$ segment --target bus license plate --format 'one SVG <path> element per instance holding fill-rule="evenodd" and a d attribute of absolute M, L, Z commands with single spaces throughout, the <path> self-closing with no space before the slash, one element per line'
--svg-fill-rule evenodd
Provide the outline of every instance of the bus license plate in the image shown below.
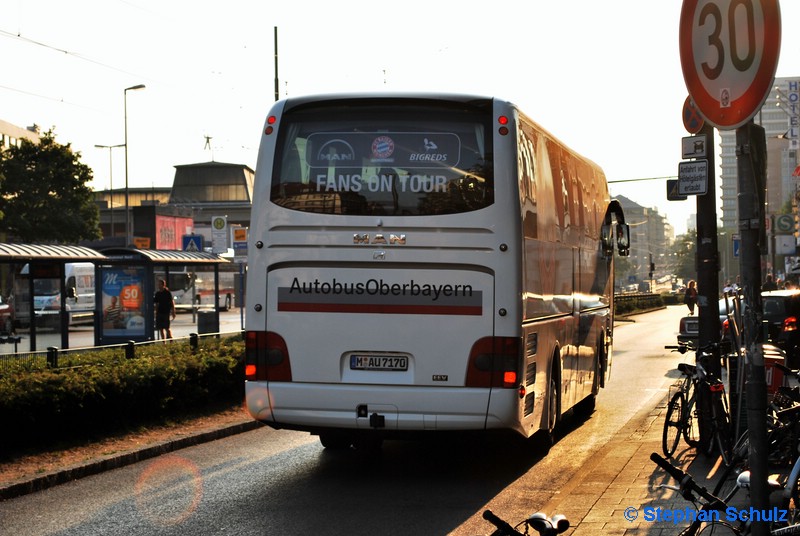
<path fill-rule="evenodd" d="M 350 366 L 351 370 L 369 370 L 392 371 L 406 371 L 408 368 L 408 357 L 404 356 L 389 356 L 367 355 L 351 355 L 350 360 Z"/>

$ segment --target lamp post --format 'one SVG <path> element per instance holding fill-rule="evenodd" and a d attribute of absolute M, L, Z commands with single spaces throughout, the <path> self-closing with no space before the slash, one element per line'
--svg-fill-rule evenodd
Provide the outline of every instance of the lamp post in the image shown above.
<path fill-rule="evenodd" d="M 132 241 L 132 232 L 130 222 L 129 189 L 128 178 L 128 141 L 127 136 L 128 132 L 127 127 L 127 91 L 145 89 L 145 84 L 139 84 L 124 89 L 124 143 L 123 145 L 125 149 L 125 202 L 126 242 L 126 246 L 130 245 Z"/>
<path fill-rule="evenodd" d="M 109 150 L 109 182 L 110 200 L 109 204 L 110 212 L 110 235 L 113 239 L 114 233 L 114 223 L 113 200 L 113 176 L 112 153 L 113 148 L 123 147 L 124 144 L 113 145 L 111 146 L 96 144 L 94 147 Z"/>

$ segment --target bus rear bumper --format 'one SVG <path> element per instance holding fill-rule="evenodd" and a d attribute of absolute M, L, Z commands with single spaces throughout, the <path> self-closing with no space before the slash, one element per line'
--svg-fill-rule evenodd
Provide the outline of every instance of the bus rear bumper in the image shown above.
<path fill-rule="evenodd" d="M 381 430 L 387 432 L 461 431 L 497 429 L 519 429 L 518 416 L 518 398 L 516 390 L 496 389 L 490 394 L 490 389 L 384 386 L 377 395 L 373 386 L 281 383 L 245 382 L 246 407 L 254 418 L 271 426 L 312 432 L 327 429 L 366 430 Z"/>

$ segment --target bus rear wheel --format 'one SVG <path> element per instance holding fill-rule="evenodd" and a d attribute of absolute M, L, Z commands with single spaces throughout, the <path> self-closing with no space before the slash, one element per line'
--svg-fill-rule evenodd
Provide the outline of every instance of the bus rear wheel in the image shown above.
<path fill-rule="evenodd" d="M 548 403 L 547 414 L 546 428 L 540 430 L 536 435 L 539 436 L 537 442 L 537 447 L 542 449 L 546 453 L 556 443 L 556 426 L 559 420 L 558 382 L 555 377 L 551 377 L 549 384 L 547 396 Z"/>
<path fill-rule="evenodd" d="M 320 442 L 325 449 L 336 450 L 341 450 L 348 449 L 353 443 L 353 439 L 351 435 L 341 432 L 324 432 L 319 434 L 319 438 Z"/>

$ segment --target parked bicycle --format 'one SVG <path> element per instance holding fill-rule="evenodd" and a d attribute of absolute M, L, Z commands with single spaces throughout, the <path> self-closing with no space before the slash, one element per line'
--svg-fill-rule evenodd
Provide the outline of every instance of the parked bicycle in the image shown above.
<path fill-rule="evenodd" d="M 569 529 L 570 525 L 566 517 L 562 515 L 555 515 L 550 519 L 543 512 L 535 513 L 513 527 L 507 522 L 497 516 L 487 509 L 483 513 L 483 518 L 493 524 L 497 529 L 492 534 L 492 536 L 524 536 L 529 534 L 529 529 L 533 529 L 541 536 L 554 536 L 562 533 Z M 524 529 L 524 533 L 519 531 Z"/>
<path fill-rule="evenodd" d="M 684 377 L 679 389 L 671 398 L 668 404 L 662 435 L 662 449 L 666 457 L 672 457 L 682 436 L 690 447 L 702 447 L 703 453 L 711 455 L 718 450 L 726 466 L 730 463 L 732 444 L 731 437 L 730 416 L 724 383 L 707 371 L 703 364 L 709 362 L 719 344 L 713 343 L 696 350 L 696 365 L 682 363 L 677 366 Z M 703 427 L 704 415 L 698 403 L 698 393 L 699 389 L 710 396 L 708 422 L 709 429 L 708 440 L 701 445 L 700 429 Z M 664 348 L 685 352 L 694 349 L 691 343 L 674 346 L 667 346 Z"/>
<path fill-rule="evenodd" d="M 718 452 L 726 466 L 731 463 L 732 441 L 731 420 L 727 397 L 723 381 L 707 372 L 698 362 L 698 374 L 701 378 L 701 384 L 711 396 L 710 403 L 711 412 L 709 441 L 705 444 L 705 455 L 713 455 L 715 451 Z M 697 359 L 701 359 L 700 354 Z"/>
<path fill-rule="evenodd" d="M 681 436 L 686 442 L 690 447 L 697 447 L 699 443 L 699 422 L 696 415 L 696 385 L 699 380 L 696 366 L 686 363 L 679 363 L 678 370 L 683 374 L 683 379 L 678 390 L 673 394 L 668 403 L 662 435 L 662 449 L 665 456 L 671 457 L 677 449 Z"/>
<path fill-rule="evenodd" d="M 798 447 L 800 447 L 800 389 L 796 387 L 781 386 L 772 397 L 765 413 L 768 450 L 766 454 L 769 465 L 772 469 L 791 468 L 800 472 L 798 462 Z M 715 495 L 729 500 L 738 491 L 737 480 L 740 475 L 746 473 L 749 468 L 750 443 L 748 430 L 744 430 L 732 450 L 731 462 L 720 475 L 712 492 Z M 786 496 L 782 501 L 787 508 L 791 500 L 796 508 L 800 505 L 800 483 L 790 475 L 788 481 L 794 484 L 783 487 L 774 480 L 769 483 L 772 489 L 783 489 Z M 776 364 L 787 376 L 800 377 L 800 371 L 794 371 L 782 365 Z"/>
<path fill-rule="evenodd" d="M 678 482 L 679 486 L 665 485 L 660 486 L 680 492 L 683 498 L 700 507 L 688 527 L 681 532 L 681 536 L 692 536 L 700 534 L 705 534 L 717 536 L 738 536 L 750 534 L 751 520 L 737 516 L 737 524 L 729 523 L 730 509 L 729 503 L 725 500 L 708 491 L 705 487 L 698 485 L 694 479 L 687 473 L 671 464 L 656 453 L 652 453 L 650 459 L 663 469 Z M 800 524 L 796 524 L 780 527 L 778 523 L 774 523 L 769 532 L 771 536 L 781 536 L 800 535 Z M 749 473 L 745 472 L 738 478 L 740 487 L 749 487 Z M 800 464 L 792 472 L 795 482 L 800 475 Z M 789 491 L 784 491 L 784 495 L 790 495 Z"/>

